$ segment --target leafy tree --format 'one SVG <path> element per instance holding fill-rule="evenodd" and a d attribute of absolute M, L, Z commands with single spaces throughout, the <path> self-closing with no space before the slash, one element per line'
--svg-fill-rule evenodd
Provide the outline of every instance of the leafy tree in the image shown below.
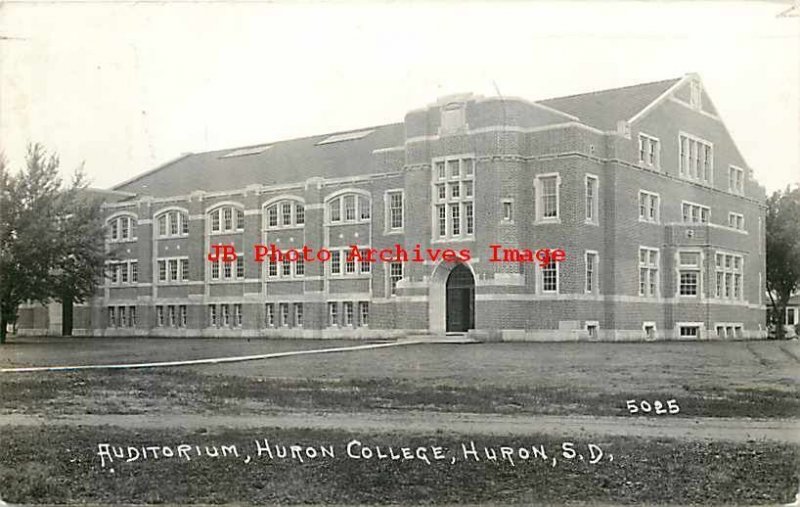
<path fill-rule="evenodd" d="M 51 296 L 62 305 L 62 335 L 72 335 L 72 313 L 73 303 L 82 303 L 92 296 L 105 275 L 105 267 L 106 256 L 104 238 L 104 223 L 101 210 L 102 201 L 91 196 L 84 173 L 78 169 L 69 188 L 63 192 L 59 206 L 60 214 L 58 222 L 58 232 L 60 248 L 54 260 L 54 267 L 51 271 L 53 280 Z"/>
<path fill-rule="evenodd" d="M 0 236 L 2 243 L 0 250 L 0 343 L 4 343 L 7 323 L 15 321 L 19 305 L 27 300 L 46 304 L 53 299 L 61 301 L 81 301 L 93 293 L 97 282 L 101 279 L 105 260 L 102 223 L 99 204 L 88 199 L 86 180 L 78 171 L 70 185 L 65 186 L 58 174 L 59 160 L 54 154 L 48 154 L 40 144 L 33 144 L 28 147 L 25 168 L 16 175 L 9 174 L 3 161 L 0 177 L 2 196 L 0 203 Z"/>
<path fill-rule="evenodd" d="M 766 230 L 766 268 L 767 274 L 766 286 L 772 305 L 771 318 L 776 330 L 776 338 L 783 339 L 785 334 L 783 322 L 787 304 L 792 294 L 800 291 L 800 187 L 791 190 L 787 187 L 785 191 L 777 191 L 770 196 L 767 201 Z"/>

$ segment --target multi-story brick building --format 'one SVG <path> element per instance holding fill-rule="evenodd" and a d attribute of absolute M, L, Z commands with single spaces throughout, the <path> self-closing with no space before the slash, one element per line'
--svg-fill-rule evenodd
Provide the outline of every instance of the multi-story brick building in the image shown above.
<path fill-rule="evenodd" d="M 96 335 L 372 337 L 468 330 L 478 338 L 510 340 L 631 340 L 765 336 L 764 190 L 755 180 L 696 74 L 682 78 L 535 102 L 512 97 L 451 96 L 406 114 L 403 122 L 346 132 L 184 156 L 114 187 L 118 199 L 106 203 L 110 247 L 118 260 L 109 265 L 111 275 L 93 302 L 75 309 L 76 332 Z M 470 249 L 469 262 L 347 262 L 349 247 L 387 249 L 399 243 L 405 247 Z M 534 263 L 490 262 L 490 244 L 519 248 L 563 248 L 567 260 L 542 267 Z M 339 249 L 328 262 L 256 262 L 255 244 L 276 244 L 282 251 L 300 247 Z M 211 263 L 205 258 L 212 244 L 233 244 L 240 258 L 234 263 Z M 40 332 L 47 327 L 46 316 L 27 308 L 20 314 L 20 327 Z"/>

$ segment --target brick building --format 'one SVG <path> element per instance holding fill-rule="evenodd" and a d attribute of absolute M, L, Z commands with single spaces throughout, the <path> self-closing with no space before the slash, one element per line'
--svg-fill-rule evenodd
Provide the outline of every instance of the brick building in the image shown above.
<path fill-rule="evenodd" d="M 408 113 L 400 123 L 241 148 L 186 155 L 116 186 L 105 206 L 109 231 L 108 247 L 118 259 L 109 265 L 110 276 L 92 303 L 74 308 L 75 334 L 193 336 L 380 337 L 465 330 L 483 339 L 522 340 L 627 340 L 765 337 L 764 190 L 756 182 L 696 74 L 682 78 L 535 102 L 509 97 L 450 96 Z M 347 249 L 391 248 L 398 243 L 405 247 L 470 249 L 469 262 L 347 262 Z M 491 243 L 516 248 L 564 248 L 567 260 L 543 266 L 533 263 L 489 262 Z M 334 251 L 329 262 L 255 262 L 255 244 L 274 244 L 282 250 L 307 247 Z M 29 332 L 44 332 L 53 325 L 42 308 L 22 308 L 18 327 Z M 233 244 L 240 258 L 233 263 L 207 261 L 210 244 Z"/>

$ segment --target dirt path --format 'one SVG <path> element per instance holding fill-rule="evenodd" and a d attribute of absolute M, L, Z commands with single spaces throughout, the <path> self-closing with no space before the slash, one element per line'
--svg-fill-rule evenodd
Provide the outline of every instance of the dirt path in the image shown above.
<path fill-rule="evenodd" d="M 335 413 L 331 412 L 248 415 L 243 416 L 162 414 L 156 415 L 92 415 L 47 417 L 18 414 L 0 415 L 0 426 L 62 425 L 81 426 L 97 426 L 108 425 L 139 429 L 176 427 L 192 430 L 204 428 L 225 427 L 240 429 L 277 427 L 288 428 L 336 429 L 357 432 L 401 432 L 431 434 L 442 431 L 463 434 L 500 435 L 515 435 L 524 436 L 541 433 L 578 437 L 585 435 L 633 436 L 744 442 L 751 440 L 767 440 L 800 444 L 800 421 L 791 419 L 658 418 L 566 416 L 522 416 L 462 413 L 424 412 L 417 411 L 385 412 Z"/>

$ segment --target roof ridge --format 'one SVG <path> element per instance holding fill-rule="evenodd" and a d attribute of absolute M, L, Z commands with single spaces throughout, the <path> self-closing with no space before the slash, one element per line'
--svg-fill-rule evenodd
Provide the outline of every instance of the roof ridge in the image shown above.
<path fill-rule="evenodd" d="M 543 102 L 551 100 L 571 98 L 585 95 L 589 95 L 613 91 L 623 90 L 657 84 L 671 82 L 676 82 L 682 79 L 682 75 L 681 77 L 659 80 L 623 86 L 621 87 L 615 87 L 578 93 L 567 95 L 534 100 L 537 102 Z"/>

